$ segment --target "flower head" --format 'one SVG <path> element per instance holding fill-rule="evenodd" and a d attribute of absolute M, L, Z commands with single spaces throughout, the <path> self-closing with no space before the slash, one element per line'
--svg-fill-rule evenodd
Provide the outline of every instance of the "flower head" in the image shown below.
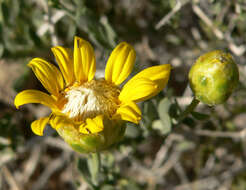
<path fill-rule="evenodd" d="M 150 67 L 140 72 L 132 78 L 121 88 L 120 84 L 128 77 L 132 70 L 134 65 L 136 54 L 132 46 L 125 42 L 120 43 L 113 51 L 108 60 L 105 71 L 105 78 L 98 79 L 94 78 L 96 68 L 94 52 L 92 47 L 87 41 L 75 36 L 74 43 L 74 51 L 59 46 L 51 48 L 60 69 L 40 58 L 33 58 L 28 65 L 33 71 L 42 84 L 47 90 L 49 94 L 36 90 L 25 90 L 16 95 L 15 104 L 17 108 L 23 104 L 32 103 L 39 103 L 49 107 L 52 112 L 49 116 L 38 119 L 31 124 L 32 131 L 36 134 L 42 136 L 46 124 L 49 123 L 59 134 L 69 144 L 77 151 L 82 152 L 93 152 L 105 149 L 119 140 L 124 134 L 126 121 L 132 122 L 137 124 L 141 118 L 141 111 L 136 103 L 146 100 L 159 93 L 166 85 L 168 81 L 171 68 L 169 64 Z"/>
<path fill-rule="evenodd" d="M 230 54 L 219 50 L 214 50 L 216 51 L 209 52 L 199 57 L 195 63 L 190 70 L 189 75 L 189 83 L 191 88 L 197 99 L 206 104 L 211 105 L 215 105 L 220 104 L 225 102 L 231 94 L 237 85 L 239 80 L 239 74 L 237 66 Z"/>

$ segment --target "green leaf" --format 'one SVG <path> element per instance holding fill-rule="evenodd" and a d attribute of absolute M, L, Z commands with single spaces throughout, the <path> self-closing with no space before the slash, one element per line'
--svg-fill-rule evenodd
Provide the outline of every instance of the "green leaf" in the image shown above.
<path fill-rule="evenodd" d="M 89 178 L 90 176 L 90 175 L 87 165 L 87 161 L 85 159 L 79 158 L 77 162 L 77 167 L 79 171 L 80 171 L 83 176 L 84 177 Z"/>
<path fill-rule="evenodd" d="M 194 128 L 196 125 L 196 123 L 194 119 L 190 117 L 186 117 L 182 122 L 187 125 L 191 127 L 192 128 Z"/>
<path fill-rule="evenodd" d="M 3 44 L 0 44 L 0 58 L 1 58 L 4 52 L 4 48 Z"/>
<path fill-rule="evenodd" d="M 171 104 L 170 100 L 167 98 L 163 98 L 159 103 L 158 108 L 158 112 L 161 118 L 162 114 L 165 114 L 169 112 L 169 107 L 170 109 Z"/>
<path fill-rule="evenodd" d="M 127 128 L 126 129 L 125 136 L 131 138 L 137 138 L 140 134 L 140 130 L 138 126 L 135 125 L 137 124 L 127 123 Z"/>
<path fill-rule="evenodd" d="M 59 8 L 60 2 L 59 4 L 59 0 L 48 0 L 48 5 L 55 8 Z"/>
<path fill-rule="evenodd" d="M 138 190 L 143 189 L 139 187 L 137 183 L 131 180 L 127 179 L 123 179 L 119 181 L 120 188 L 118 189 L 125 190 Z"/>
<path fill-rule="evenodd" d="M 105 186 L 101 187 L 101 190 L 115 190 L 115 187 L 111 185 L 103 185 Z"/>
<path fill-rule="evenodd" d="M 152 127 L 152 124 L 154 120 L 158 119 L 158 115 L 157 106 L 152 102 L 154 101 L 150 100 L 145 102 L 142 104 L 142 112 L 143 116 L 146 116 L 142 118 L 142 122 L 140 122 L 140 126 L 143 122 L 143 128 L 147 134 L 149 131 L 148 129 Z"/>
<path fill-rule="evenodd" d="M 161 120 L 155 120 L 152 125 L 153 129 L 159 130 L 160 131 L 162 135 L 166 135 L 167 134 L 171 131 L 171 125 L 169 126 L 165 126 Z"/>
<path fill-rule="evenodd" d="M 195 146 L 195 144 L 194 143 L 190 141 L 185 140 L 181 142 L 177 145 L 177 149 L 180 151 L 186 151 L 194 148 Z"/>
<path fill-rule="evenodd" d="M 161 100 L 158 106 L 158 113 L 160 118 L 161 119 L 154 122 L 153 121 L 153 126 L 155 129 L 159 129 L 163 135 L 169 133 L 171 130 L 171 119 L 169 115 L 169 110 L 171 105 L 171 101 L 167 98 L 165 98 Z"/>

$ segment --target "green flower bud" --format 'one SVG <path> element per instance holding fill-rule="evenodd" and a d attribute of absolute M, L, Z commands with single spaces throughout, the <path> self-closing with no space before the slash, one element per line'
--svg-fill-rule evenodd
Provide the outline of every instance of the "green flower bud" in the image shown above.
<path fill-rule="evenodd" d="M 116 143 L 120 141 L 124 135 L 125 131 L 125 122 L 118 120 L 104 120 L 104 130 L 98 133 L 88 134 L 83 134 L 78 131 L 73 125 L 68 125 L 62 126 L 57 129 L 58 134 L 76 151 L 81 153 L 85 153 L 96 152 L 104 150 L 112 146 Z"/>
<path fill-rule="evenodd" d="M 202 102 L 209 105 L 215 105 L 224 103 L 228 98 L 231 94 L 237 85 L 239 80 L 239 72 L 237 66 L 234 61 L 232 57 L 229 53 L 225 53 L 219 50 L 213 51 L 200 56 L 190 70 L 189 75 L 189 83 L 192 90 L 196 98 Z"/>

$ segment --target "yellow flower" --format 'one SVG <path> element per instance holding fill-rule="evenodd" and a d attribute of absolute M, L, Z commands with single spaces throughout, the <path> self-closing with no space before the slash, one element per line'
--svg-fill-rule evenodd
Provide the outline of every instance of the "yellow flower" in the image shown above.
<path fill-rule="evenodd" d="M 94 78 L 96 68 L 94 51 L 90 43 L 76 36 L 74 42 L 74 51 L 60 46 L 53 47 L 52 49 L 60 70 L 55 66 L 40 58 L 33 58 L 28 65 L 33 71 L 42 84 L 47 90 L 49 94 L 36 90 L 25 90 L 16 95 L 15 101 L 15 105 L 18 109 L 22 104 L 33 103 L 39 103 L 49 107 L 52 112 L 50 116 L 41 118 L 35 121 L 31 125 L 32 131 L 36 134 L 42 136 L 46 124 L 49 123 L 64 139 L 69 144 L 76 150 L 80 152 L 93 152 L 102 150 L 115 143 L 124 135 L 125 127 L 125 121 L 133 122 L 137 124 L 141 118 L 141 111 L 136 103 L 143 101 L 152 97 L 159 93 L 167 84 L 169 77 L 171 66 L 168 64 L 150 67 L 142 71 L 129 80 L 122 88 L 119 85 L 128 77 L 132 70 L 134 65 L 136 54 L 132 46 L 125 42 L 120 43 L 113 51 L 109 57 L 105 71 L 105 78 L 97 79 Z"/>

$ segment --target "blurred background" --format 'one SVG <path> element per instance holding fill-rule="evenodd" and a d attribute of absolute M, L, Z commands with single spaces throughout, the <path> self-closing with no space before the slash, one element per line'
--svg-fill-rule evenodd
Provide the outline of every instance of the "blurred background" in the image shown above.
<path fill-rule="evenodd" d="M 133 45 L 137 53 L 137 59 L 132 75 L 149 66 L 168 63 L 172 65 L 172 71 L 168 86 L 164 91 L 154 98 L 141 104 L 143 118 L 139 126 L 129 124 L 125 137 L 119 144 L 110 150 L 103 152 L 101 156 L 103 169 L 102 173 L 95 179 L 99 189 L 108 190 L 226 190 L 246 190 L 246 184 L 246 105 L 246 66 L 246 0 L 240 0 L 133 0 L 0 0 L 0 190 L 52 190 L 75 189 L 84 190 L 91 189 L 88 180 L 93 174 L 94 169 L 87 161 L 91 156 L 76 153 L 67 146 L 54 130 L 48 127 L 43 137 L 35 136 L 30 129 L 30 123 L 37 118 L 49 114 L 49 110 L 42 105 L 23 105 L 19 111 L 13 105 L 14 98 L 17 93 L 25 89 L 37 89 L 45 91 L 26 64 L 33 58 L 41 57 L 55 64 L 55 60 L 50 48 L 59 45 L 72 48 L 75 35 L 90 41 L 94 47 L 97 61 L 97 77 L 102 77 L 107 59 L 114 47 L 121 41 L 126 41 Z M 201 54 L 217 49 L 223 50 L 232 54 L 240 72 L 240 83 L 235 91 L 225 104 L 214 107 L 209 107 L 200 103 L 195 112 L 184 120 L 182 124 L 177 124 L 176 117 L 192 100 L 192 93 L 188 85 L 188 72 L 190 67 Z"/>

